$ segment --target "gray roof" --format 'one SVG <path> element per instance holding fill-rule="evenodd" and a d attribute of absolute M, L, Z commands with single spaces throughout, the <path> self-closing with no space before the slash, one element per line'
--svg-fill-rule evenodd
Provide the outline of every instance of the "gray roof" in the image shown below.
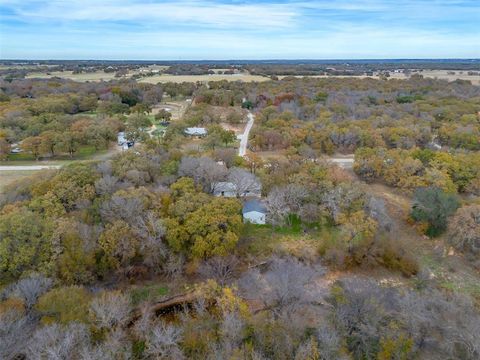
<path fill-rule="evenodd" d="M 217 182 L 212 184 L 214 194 L 221 193 L 222 191 L 225 192 L 231 192 L 235 193 L 236 191 L 236 185 L 231 182 Z"/>
<path fill-rule="evenodd" d="M 267 212 L 267 208 L 261 201 L 254 199 L 245 202 L 243 208 L 242 213 L 245 214 L 250 212 L 255 211 L 266 214 Z"/>
<path fill-rule="evenodd" d="M 184 132 L 189 135 L 198 136 L 206 135 L 207 134 L 207 130 L 205 128 L 199 127 L 188 127 L 190 128 L 186 128 Z"/>

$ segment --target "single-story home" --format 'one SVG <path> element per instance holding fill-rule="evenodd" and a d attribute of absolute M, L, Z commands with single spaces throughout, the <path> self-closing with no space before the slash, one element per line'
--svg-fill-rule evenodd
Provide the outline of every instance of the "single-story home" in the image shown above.
<path fill-rule="evenodd" d="M 242 210 L 243 218 L 244 223 L 261 224 L 266 224 L 267 208 L 260 200 L 254 199 L 245 202 Z"/>
<path fill-rule="evenodd" d="M 243 193 L 239 193 L 236 185 L 232 182 L 224 181 L 226 182 L 217 182 L 212 184 L 212 192 L 214 196 L 221 197 L 236 197 L 237 195 L 240 197 L 261 197 L 261 184 L 258 182 L 250 185 L 249 189 L 245 189 Z"/>
<path fill-rule="evenodd" d="M 205 128 L 199 127 L 188 127 L 190 128 L 186 128 L 184 131 L 185 134 L 191 136 L 197 136 L 202 137 L 206 135 L 207 135 L 207 131 Z"/>
<path fill-rule="evenodd" d="M 212 185 L 213 195 L 219 197 L 236 197 L 236 185 L 230 182 L 217 182 L 213 184 Z"/>

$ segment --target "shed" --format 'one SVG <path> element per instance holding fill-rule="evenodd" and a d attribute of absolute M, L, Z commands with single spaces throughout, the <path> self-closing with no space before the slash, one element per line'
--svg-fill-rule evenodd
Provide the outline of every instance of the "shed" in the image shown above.
<path fill-rule="evenodd" d="M 254 199 L 245 202 L 242 210 L 243 218 L 244 223 L 261 224 L 265 224 L 266 220 L 267 208 L 260 200 Z"/>

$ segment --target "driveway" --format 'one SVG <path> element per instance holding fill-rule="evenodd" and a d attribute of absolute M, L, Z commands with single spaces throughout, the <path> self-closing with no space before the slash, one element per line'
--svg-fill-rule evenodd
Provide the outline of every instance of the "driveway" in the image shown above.
<path fill-rule="evenodd" d="M 254 117 L 253 115 L 250 111 L 247 116 L 248 117 L 248 121 L 243 134 L 241 135 L 241 139 L 239 149 L 239 156 L 243 157 L 246 155 L 246 151 L 248 143 L 249 132 L 250 132 L 253 126 L 254 122 Z"/>

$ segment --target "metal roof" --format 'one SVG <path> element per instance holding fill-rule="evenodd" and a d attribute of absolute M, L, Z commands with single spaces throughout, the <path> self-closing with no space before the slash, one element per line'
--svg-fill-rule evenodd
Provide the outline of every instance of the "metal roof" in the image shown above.
<path fill-rule="evenodd" d="M 254 211 L 266 214 L 267 212 L 267 208 L 261 201 L 254 199 L 245 202 L 242 211 L 243 215 L 244 214 Z"/>

